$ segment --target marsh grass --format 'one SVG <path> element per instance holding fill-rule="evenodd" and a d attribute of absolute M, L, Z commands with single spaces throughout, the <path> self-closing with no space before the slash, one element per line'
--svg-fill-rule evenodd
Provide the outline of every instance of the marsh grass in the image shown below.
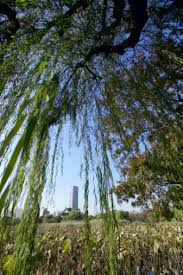
<path fill-rule="evenodd" d="M 123 223 L 118 229 L 114 252 L 117 259 L 116 266 L 116 274 L 146 274 L 153 271 L 153 274 L 181 274 L 183 259 L 183 224 L 172 222 L 165 223 L 148 224 L 132 223 L 128 224 Z M 48 274 L 86 274 L 85 266 L 84 251 L 86 243 L 85 242 L 84 223 L 80 221 L 68 221 L 58 224 L 44 224 L 40 225 L 37 233 L 34 252 L 33 251 L 31 262 L 31 274 L 43 275 Z M 105 241 L 103 237 L 103 220 L 92 220 L 90 244 L 92 248 L 93 258 L 91 268 L 92 274 L 108 274 L 108 258 Z M 11 230 L 3 252 L 3 265 L 0 270 L 6 274 L 9 256 L 13 253 L 14 239 L 14 232 Z"/>

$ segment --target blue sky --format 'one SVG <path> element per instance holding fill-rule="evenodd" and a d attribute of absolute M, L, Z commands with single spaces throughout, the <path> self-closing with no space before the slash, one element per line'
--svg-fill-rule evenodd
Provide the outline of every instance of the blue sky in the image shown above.
<path fill-rule="evenodd" d="M 69 206 L 69 194 L 71 186 L 75 185 L 79 187 L 79 208 L 83 211 L 84 199 L 83 191 L 84 189 L 84 180 L 80 178 L 80 168 L 82 161 L 83 156 L 81 148 L 79 148 L 73 145 L 69 149 L 69 133 L 67 125 L 65 125 L 65 129 L 63 137 L 63 151 L 64 155 L 63 170 L 63 175 L 61 172 L 61 165 L 58 169 L 58 173 L 56 179 L 55 193 L 51 194 L 49 188 L 45 191 L 43 199 L 42 208 L 45 207 L 49 209 L 52 212 L 60 211 Z M 94 214 L 98 212 L 100 208 L 98 204 L 96 204 L 94 193 L 93 191 L 94 187 L 94 183 L 91 181 L 90 185 L 89 202 L 89 210 L 90 214 Z M 115 198 L 115 205 L 117 209 L 121 209 L 131 211 L 136 210 L 130 206 L 132 205 L 125 203 L 119 205 Z M 114 167 L 112 169 L 115 182 L 120 178 L 117 172 Z M 91 178 L 94 175 L 90 175 Z"/>

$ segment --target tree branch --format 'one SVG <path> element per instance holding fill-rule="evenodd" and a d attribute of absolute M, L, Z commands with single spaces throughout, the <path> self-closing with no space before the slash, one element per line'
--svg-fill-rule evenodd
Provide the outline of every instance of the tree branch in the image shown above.
<path fill-rule="evenodd" d="M 173 3 L 174 6 L 179 9 L 183 9 L 183 1 L 181 0 L 174 0 Z"/>
<path fill-rule="evenodd" d="M 85 70 L 89 70 L 87 71 L 92 75 L 93 75 L 94 78 L 97 78 L 102 79 L 102 77 L 98 75 L 94 72 L 86 65 L 82 66 L 82 67 L 87 69 Z"/>
<path fill-rule="evenodd" d="M 16 20 L 16 12 L 10 8 L 7 4 L 3 3 L 0 2 L 0 14 L 6 15 L 9 19 L 11 21 Z"/>
<path fill-rule="evenodd" d="M 110 26 L 114 28 L 118 26 L 121 21 L 123 15 L 123 11 L 125 7 L 125 1 L 123 0 L 113 0 L 114 4 L 113 17 L 115 18 L 115 22 Z"/>
<path fill-rule="evenodd" d="M 130 9 L 134 22 L 130 37 L 128 39 L 131 46 L 134 47 L 139 41 L 140 35 L 142 31 L 142 30 L 146 23 L 148 19 L 147 8 L 147 0 L 129 0 Z"/>
<path fill-rule="evenodd" d="M 10 30 L 11 34 L 12 35 L 16 33 L 18 31 L 19 27 L 19 23 L 16 17 L 17 14 L 15 10 L 14 10 L 6 4 L 1 2 L 0 3 L 0 14 L 5 15 L 7 16 L 9 20 L 12 24 L 12 26 Z"/>
<path fill-rule="evenodd" d="M 103 53 L 109 54 L 112 53 L 116 53 L 121 55 L 124 54 L 126 48 L 133 48 L 139 41 L 139 40 L 142 30 L 148 19 L 147 8 L 147 0 L 129 0 L 130 10 L 133 20 L 133 26 L 131 30 L 130 36 L 125 40 L 117 45 L 103 45 L 92 48 L 86 56 L 86 61 L 89 61 L 92 56 L 95 55 Z M 116 15 L 118 19 L 122 16 L 122 15 L 121 11 L 117 16 L 117 9 L 116 11 Z M 116 3 L 119 1 L 115 1 Z"/>

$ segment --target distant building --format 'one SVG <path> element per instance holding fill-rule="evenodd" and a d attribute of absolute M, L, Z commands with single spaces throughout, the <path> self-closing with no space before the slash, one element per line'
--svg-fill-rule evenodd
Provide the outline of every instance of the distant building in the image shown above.
<path fill-rule="evenodd" d="M 67 217 L 72 210 L 72 208 L 65 208 L 61 213 L 62 218 L 63 217 Z"/>
<path fill-rule="evenodd" d="M 69 207 L 73 209 L 78 209 L 78 187 L 76 186 L 72 186 L 70 191 L 69 202 Z"/>

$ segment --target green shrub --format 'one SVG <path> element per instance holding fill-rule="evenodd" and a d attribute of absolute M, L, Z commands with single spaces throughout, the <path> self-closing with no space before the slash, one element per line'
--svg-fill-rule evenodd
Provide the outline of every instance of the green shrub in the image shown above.
<path fill-rule="evenodd" d="M 72 210 L 68 215 L 66 218 L 68 220 L 82 220 L 83 218 L 83 214 L 79 211 L 81 210 Z"/>

